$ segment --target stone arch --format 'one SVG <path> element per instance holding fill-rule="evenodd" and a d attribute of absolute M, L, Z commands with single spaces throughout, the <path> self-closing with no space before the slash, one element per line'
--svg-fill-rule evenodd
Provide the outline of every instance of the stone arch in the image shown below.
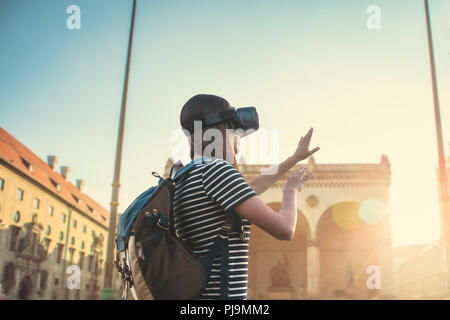
<path fill-rule="evenodd" d="M 30 276 L 27 275 L 23 277 L 19 284 L 18 295 L 18 299 L 24 300 L 28 300 L 30 298 L 32 289 L 32 281 Z"/>
<path fill-rule="evenodd" d="M 295 234 L 292 241 L 281 241 L 276 239 L 253 224 L 250 237 L 249 260 L 249 277 L 248 286 L 249 290 L 248 295 L 249 299 L 275 299 L 279 298 L 288 299 L 303 297 L 306 293 L 307 280 L 306 265 L 306 250 L 307 242 L 310 236 L 310 229 L 305 216 L 302 212 L 298 211 L 297 225 Z M 278 202 L 267 203 L 274 211 L 278 212 L 282 204 Z"/>
<path fill-rule="evenodd" d="M 382 266 L 382 253 L 385 242 L 385 223 L 381 222 L 375 223 L 369 223 L 363 220 L 360 215 L 361 203 L 354 201 L 342 201 L 334 204 L 324 211 L 317 224 L 316 232 L 320 254 L 320 292 L 322 298 L 370 298 L 375 292 L 367 288 L 366 281 L 369 275 L 365 272 L 370 265 Z"/>

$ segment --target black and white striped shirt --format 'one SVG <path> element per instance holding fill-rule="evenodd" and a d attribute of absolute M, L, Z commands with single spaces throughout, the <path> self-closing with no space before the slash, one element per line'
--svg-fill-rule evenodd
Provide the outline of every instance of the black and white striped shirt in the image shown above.
<path fill-rule="evenodd" d="M 185 242 L 193 251 L 201 257 L 206 256 L 218 233 L 225 221 L 225 211 L 230 209 L 257 194 L 253 190 L 238 171 L 229 163 L 220 159 L 207 159 L 198 163 L 176 185 L 174 199 L 174 216 L 175 228 L 181 240 Z M 231 232 L 229 238 L 229 289 L 230 299 L 246 299 L 247 293 L 248 267 L 248 251 L 250 232 L 250 222 L 243 218 L 242 222 L 247 236 L 245 241 L 241 240 L 238 232 Z M 220 274 L 221 268 L 219 251 L 213 263 L 207 287 L 201 295 L 200 299 L 220 299 Z"/>

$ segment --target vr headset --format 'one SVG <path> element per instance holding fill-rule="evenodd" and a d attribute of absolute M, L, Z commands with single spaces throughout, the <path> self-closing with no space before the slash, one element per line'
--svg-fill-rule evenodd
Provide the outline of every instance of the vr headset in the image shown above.
<path fill-rule="evenodd" d="M 221 112 L 210 114 L 205 115 L 203 119 L 202 118 L 202 123 L 207 127 L 224 122 L 229 122 L 231 129 L 235 129 L 236 133 L 243 137 L 248 135 L 258 130 L 259 126 L 259 119 L 258 114 L 255 107 L 245 107 L 237 109 L 234 108 Z M 193 129 L 194 124 L 193 123 L 189 126 L 183 125 L 183 128 L 188 129 L 191 134 L 194 130 Z"/>

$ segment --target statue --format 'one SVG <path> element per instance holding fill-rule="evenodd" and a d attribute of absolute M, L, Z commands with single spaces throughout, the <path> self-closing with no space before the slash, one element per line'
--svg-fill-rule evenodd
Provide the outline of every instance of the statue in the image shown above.
<path fill-rule="evenodd" d="M 354 272 L 351 266 L 348 266 L 346 270 L 346 276 L 345 274 L 346 284 L 346 288 L 354 288 Z"/>
<path fill-rule="evenodd" d="M 290 282 L 290 280 L 288 274 L 288 263 L 287 258 L 285 252 L 283 253 L 284 257 L 284 262 L 282 265 L 281 261 L 278 261 L 277 264 L 272 267 L 270 271 L 271 277 L 271 283 L 270 288 L 287 288 L 291 287 Z"/>
<path fill-rule="evenodd" d="M 97 236 L 94 231 L 92 234 L 93 240 L 93 244 L 94 249 L 98 249 L 103 247 L 103 244 L 104 238 L 103 234 L 100 234 Z"/>

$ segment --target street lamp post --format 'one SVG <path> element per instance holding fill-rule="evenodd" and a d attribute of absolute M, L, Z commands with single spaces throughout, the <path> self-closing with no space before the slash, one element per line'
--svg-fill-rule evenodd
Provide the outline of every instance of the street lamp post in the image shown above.
<path fill-rule="evenodd" d="M 121 163 L 124 131 L 126 108 L 128 88 L 128 84 L 132 49 L 136 8 L 136 0 L 133 0 L 132 17 L 129 37 L 127 58 L 126 65 L 123 91 L 118 136 L 115 161 L 114 176 L 112 186 L 112 197 L 110 205 L 111 206 L 108 237 L 105 271 L 104 287 L 102 295 L 102 299 L 109 299 L 113 298 L 112 284 L 113 272 L 113 266 L 115 246 L 115 232 L 117 220 L 117 210 L 119 205 L 118 196 L 119 198 L 120 179 Z"/>
<path fill-rule="evenodd" d="M 440 114 L 440 110 L 435 63 L 430 19 L 429 2 L 428 0 L 424 0 L 426 17 L 427 32 L 429 53 L 431 73 L 435 116 L 439 168 L 439 184 L 441 212 L 442 245 L 444 249 L 445 263 L 445 268 L 447 287 L 447 294 L 450 294 L 450 209 L 448 193 L 449 193 L 447 172 L 443 141 L 442 128 Z"/>

